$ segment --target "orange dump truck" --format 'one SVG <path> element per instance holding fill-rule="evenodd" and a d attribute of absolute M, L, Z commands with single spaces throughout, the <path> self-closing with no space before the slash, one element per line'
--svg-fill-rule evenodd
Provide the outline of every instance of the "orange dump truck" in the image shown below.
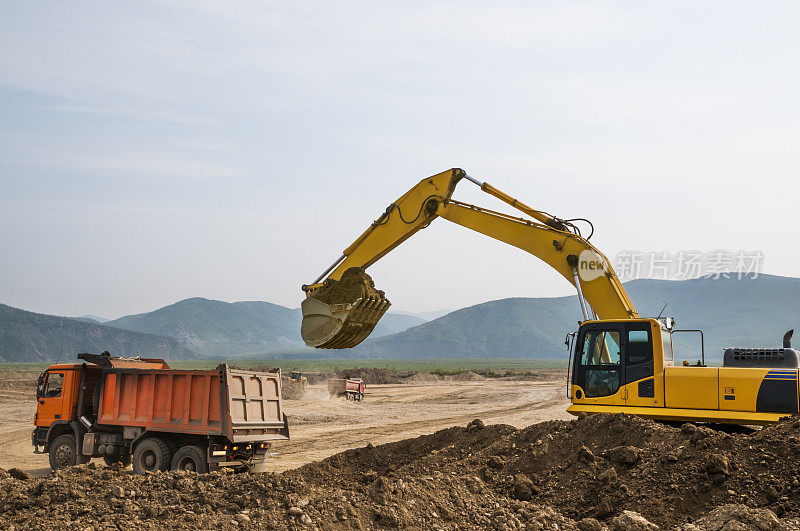
<path fill-rule="evenodd" d="M 265 457 L 272 442 L 289 439 L 288 421 L 282 409 L 279 372 L 256 372 L 232 369 L 222 364 L 214 370 L 173 370 L 161 359 L 117 358 L 104 355 L 81 354 L 77 357 L 85 363 L 56 364 L 50 367 L 39 377 L 32 443 L 37 453 L 42 445 L 54 470 L 86 462 L 93 457 L 103 457 L 107 464 L 133 465 L 134 472 L 140 473 L 170 470 L 188 470 L 200 473 L 226 466 L 263 471 Z"/>

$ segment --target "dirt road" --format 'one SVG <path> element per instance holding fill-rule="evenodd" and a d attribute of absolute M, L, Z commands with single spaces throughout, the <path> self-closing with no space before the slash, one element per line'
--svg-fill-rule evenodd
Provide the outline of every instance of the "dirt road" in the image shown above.
<path fill-rule="evenodd" d="M 522 427 L 544 420 L 567 419 L 564 382 L 560 379 L 551 381 L 514 381 L 498 379 L 483 379 L 472 381 L 445 381 L 383 385 L 368 385 L 365 402 L 350 402 L 342 398 L 329 398 L 324 385 L 311 386 L 304 399 L 284 401 L 285 409 L 290 418 L 291 441 L 275 445 L 269 469 L 280 471 L 295 468 L 351 448 L 362 447 L 368 443 L 379 444 L 432 433 L 442 428 L 465 424 L 476 417 L 488 424 L 501 423 Z M 35 405 L 35 374 L 3 372 L 0 376 L 0 442 L 5 451 L 0 456 L 0 468 L 18 467 L 35 475 L 49 472 L 47 455 L 35 455 L 29 442 Z"/>

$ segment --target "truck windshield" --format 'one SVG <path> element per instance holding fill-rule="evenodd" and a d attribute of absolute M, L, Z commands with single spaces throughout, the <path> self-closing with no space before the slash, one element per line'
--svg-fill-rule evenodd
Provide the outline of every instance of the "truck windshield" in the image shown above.
<path fill-rule="evenodd" d="M 48 373 L 44 388 L 43 398 L 59 397 L 61 395 L 63 384 L 63 373 Z"/>

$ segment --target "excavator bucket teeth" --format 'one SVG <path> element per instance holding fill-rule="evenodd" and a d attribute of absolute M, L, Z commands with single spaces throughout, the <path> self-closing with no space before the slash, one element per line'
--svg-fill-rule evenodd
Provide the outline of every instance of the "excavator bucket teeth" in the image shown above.
<path fill-rule="evenodd" d="M 367 338 L 391 304 L 381 291 L 376 290 L 370 277 L 361 268 L 349 268 L 338 281 L 329 280 L 320 288 L 310 293 L 301 305 L 303 317 L 301 327 L 301 336 L 308 346 L 318 348 L 341 349 L 354 347 Z"/>

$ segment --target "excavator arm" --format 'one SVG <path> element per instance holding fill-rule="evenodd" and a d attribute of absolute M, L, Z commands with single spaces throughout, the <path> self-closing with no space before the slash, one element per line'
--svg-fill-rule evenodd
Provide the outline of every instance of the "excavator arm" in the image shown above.
<path fill-rule="evenodd" d="M 383 292 L 377 291 L 364 270 L 414 234 L 439 217 L 519 248 L 546 262 L 577 288 L 585 319 L 593 317 L 607 319 L 634 319 L 638 314 L 607 259 L 585 239 L 571 222 L 529 207 L 487 183 L 478 181 L 459 169 L 451 169 L 423 180 L 396 201 L 312 284 L 303 286 L 307 296 L 302 305 L 303 315 L 301 334 L 307 345 L 322 348 L 348 348 L 356 345 L 368 336 L 390 305 Z M 451 199 L 456 184 L 462 179 L 466 179 L 481 187 L 483 191 L 507 203 L 529 217 L 514 217 Z"/>

